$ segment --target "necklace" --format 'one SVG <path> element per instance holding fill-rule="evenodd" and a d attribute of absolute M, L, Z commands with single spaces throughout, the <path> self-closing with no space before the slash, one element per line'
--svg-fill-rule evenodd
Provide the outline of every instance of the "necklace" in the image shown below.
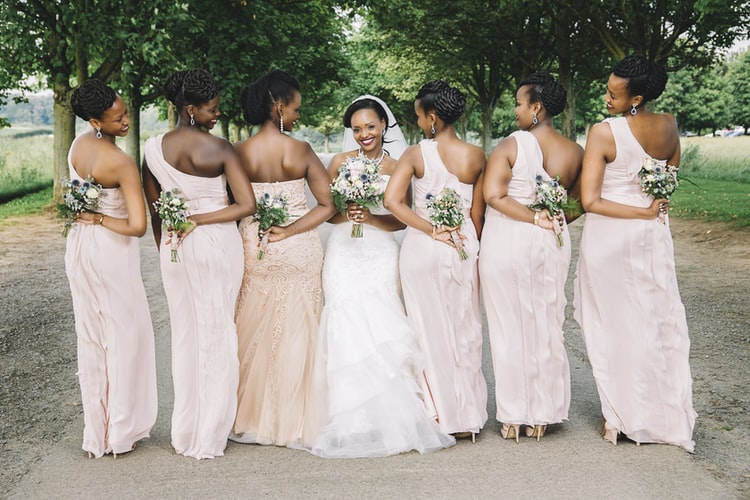
<path fill-rule="evenodd" d="M 366 156 L 361 148 L 359 148 L 359 155 L 367 158 L 373 161 L 379 165 L 382 161 L 385 155 L 385 150 L 381 148 L 381 152 L 380 157 L 376 159 L 370 158 Z"/>

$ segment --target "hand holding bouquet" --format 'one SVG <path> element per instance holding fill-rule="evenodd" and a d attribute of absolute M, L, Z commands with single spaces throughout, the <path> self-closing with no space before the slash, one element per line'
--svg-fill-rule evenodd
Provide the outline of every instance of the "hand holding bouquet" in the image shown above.
<path fill-rule="evenodd" d="M 459 254 L 460 261 L 466 260 L 469 256 L 463 243 L 462 236 L 460 232 L 460 228 L 464 221 L 464 214 L 465 202 L 455 190 L 445 187 L 436 197 L 429 192 L 426 197 L 426 206 L 430 220 L 434 227 L 439 226 L 444 226 L 448 228 L 453 242 Z"/>
<path fill-rule="evenodd" d="M 66 238 L 72 225 L 78 215 L 84 212 L 94 212 L 98 209 L 100 196 L 105 194 L 102 189 L 102 186 L 96 183 L 93 178 L 88 177 L 82 182 L 77 179 L 70 180 L 62 179 L 63 191 L 63 203 L 58 204 L 58 217 L 64 219 L 64 226 L 62 234 Z"/>
<path fill-rule="evenodd" d="M 268 235 L 267 230 L 273 226 L 277 226 L 284 223 L 288 220 L 289 216 L 287 205 L 288 201 L 286 197 L 283 193 L 277 196 L 273 196 L 269 193 L 264 193 L 264 195 L 257 200 L 256 208 L 256 212 L 252 217 L 258 222 L 259 250 L 257 256 L 258 261 L 263 259 L 267 250 L 268 240 Z"/>
<path fill-rule="evenodd" d="M 553 229 L 557 239 L 558 246 L 564 246 L 564 241 L 562 234 L 562 227 L 559 221 L 559 216 L 564 214 L 568 199 L 566 190 L 559 182 L 560 176 L 545 181 L 540 174 L 536 178 L 535 201 L 528 207 L 537 211 L 547 209 L 553 221 Z"/>
<path fill-rule="evenodd" d="M 370 208 L 375 208 L 382 199 L 385 188 L 385 183 L 380 173 L 380 161 L 371 159 L 361 153 L 355 157 L 348 157 L 338 171 L 338 175 L 331 185 L 331 190 L 336 208 L 342 215 L 346 215 L 348 203 L 355 203 L 363 207 Z M 363 237 L 363 228 L 361 223 L 353 223 L 351 237 L 358 238 Z"/>
<path fill-rule="evenodd" d="M 666 160 L 658 160 L 648 157 L 645 161 L 638 174 L 642 191 L 650 195 L 655 199 L 669 199 L 678 186 L 678 167 L 672 165 L 668 165 Z M 658 217 L 659 222 L 664 223 L 663 215 L 660 210 Z"/>
<path fill-rule="evenodd" d="M 188 219 L 188 214 L 189 206 L 187 202 L 184 198 L 179 196 L 180 192 L 176 187 L 169 191 L 162 191 L 159 198 L 153 204 L 162 222 L 162 226 L 170 233 L 170 239 L 166 242 L 170 244 L 171 254 L 171 262 L 179 262 L 178 258 L 177 249 L 180 243 L 184 233 L 188 232 L 194 227 L 194 223 Z"/>

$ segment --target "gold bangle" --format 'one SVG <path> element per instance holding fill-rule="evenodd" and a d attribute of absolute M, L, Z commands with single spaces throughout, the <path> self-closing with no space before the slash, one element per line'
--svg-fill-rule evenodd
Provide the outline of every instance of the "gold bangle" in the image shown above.
<path fill-rule="evenodd" d="M 536 211 L 534 214 L 533 224 L 536 226 L 540 225 L 539 224 L 540 214 L 540 212 Z"/>
<path fill-rule="evenodd" d="M 104 215 L 105 214 L 100 214 L 100 218 L 98 222 L 98 223 L 101 227 L 103 225 Z"/>

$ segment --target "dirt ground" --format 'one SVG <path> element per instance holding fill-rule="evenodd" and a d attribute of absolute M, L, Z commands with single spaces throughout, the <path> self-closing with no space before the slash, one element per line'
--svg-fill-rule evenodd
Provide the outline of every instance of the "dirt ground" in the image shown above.
<path fill-rule="evenodd" d="M 60 438 L 65 428 L 82 417 L 76 374 L 76 355 L 72 308 L 63 261 L 65 239 L 59 236 L 60 224 L 50 216 L 32 216 L 0 222 L 0 497 L 5 496 Z M 750 231 L 738 231 L 721 224 L 673 219 L 672 224 L 681 294 L 686 307 L 692 342 L 691 364 L 694 381 L 694 406 L 699 415 L 695 432 L 696 450 L 693 458 L 742 496 L 750 494 L 750 429 L 749 403 L 750 371 L 748 367 L 750 348 Z M 143 270 L 155 325 L 164 323 L 166 305 L 160 287 L 157 263 L 144 257 Z M 586 356 L 581 337 L 569 306 L 566 333 L 570 356 Z M 582 224 L 577 222 L 570 227 L 575 251 Z M 150 236 L 146 236 L 141 246 L 154 245 Z"/>

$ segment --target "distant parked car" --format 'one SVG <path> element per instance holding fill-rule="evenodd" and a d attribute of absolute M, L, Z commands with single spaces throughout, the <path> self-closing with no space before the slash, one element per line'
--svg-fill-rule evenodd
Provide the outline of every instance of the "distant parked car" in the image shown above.
<path fill-rule="evenodd" d="M 694 132 L 690 131 L 686 131 L 681 134 L 685 137 L 694 137 L 698 135 Z"/>

